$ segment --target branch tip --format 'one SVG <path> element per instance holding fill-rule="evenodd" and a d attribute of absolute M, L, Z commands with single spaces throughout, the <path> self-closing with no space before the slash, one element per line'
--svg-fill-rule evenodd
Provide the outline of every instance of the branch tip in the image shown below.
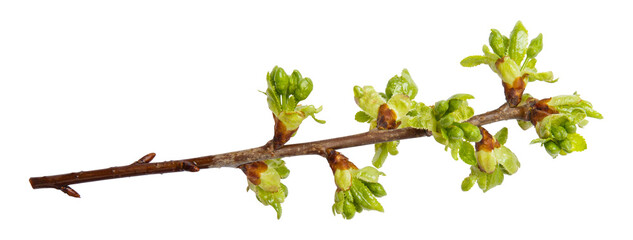
<path fill-rule="evenodd" d="M 58 188 L 60 190 L 68 195 L 72 197 L 79 198 L 80 198 L 80 195 L 74 190 L 71 187 L 67 186 L 62 186 Z"/>
<path fill-rule="evenodd" d="M 152 152 L 152 153 L 147 154 L 138 160 L 131 164 L 132 165 L 142 164 L 146 164 L 152 161 L 156 154 Z"/>
<path fill-rule="evenodd" d="M 195 162 L 184 161 L 183 164 L 183 169 L 190 172 L 198 172 L 200 169 L 196 164 Z"/>

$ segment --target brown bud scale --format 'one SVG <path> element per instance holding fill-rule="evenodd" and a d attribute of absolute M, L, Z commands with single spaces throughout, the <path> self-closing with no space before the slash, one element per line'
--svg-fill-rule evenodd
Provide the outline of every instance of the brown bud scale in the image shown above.
<path fill-rule="evenodd" d="M 268 168 L 267 164 L 262 161 L 257 161 L 259 162 L 254 162 L 245 164 L 238 166 L 244 173 L 247 177 L 248 181 L 258 186 L 261 182 L 260 177 L 261 173 L 267 170 Z"/>
<path fill-rule="evenodd" d="M 358 169 L 349 159 L 339 152 L 334 150 L 335 149 L 327 149 L 326 152 L 326 158 L 331 168 L 333 173 L 337 170 Z"/>
<path fill-rule="evenodd" d="M 275 123 L 274 130 L 274 135 L 272 140 L 273 148 L 274 149 L 278 149 L 288 142 L 298 129 L 299 128 L 289 131 L 288 131 L 284 123 L 282 122 L 273 114 L 274 122 Z"/>
<path fill-rule="evenodd" d="M 480 141 L 475 143 L 475 147 L 476 151 L 483 151 L 490 152 L 495 148 L 499 148 L 500 146 L 499 142 L 495 139 L 493 137 L 485 128 L 481 127 L 479 127 L 482 137 Z"/>
<path fill-rule="evenodd" d="M 382 104 L 379 108 L 377 119 L 377 128 L 381 130 L 390 129 L 396 129 L 401 123 L 402 122 L 396 121 L 397 117 L 397 115 L 394 110 L 390 109 L 387 103 L 384 104 Z"/>

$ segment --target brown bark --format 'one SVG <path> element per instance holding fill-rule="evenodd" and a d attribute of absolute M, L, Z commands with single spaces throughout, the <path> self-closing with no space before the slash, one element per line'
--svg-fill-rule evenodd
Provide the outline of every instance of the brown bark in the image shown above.
<path fill-rule="evenodd" d="M 33 189 L 44 188 L 54 188 L 59 189 L 72 196 L 79 197 L 78 193 L 71 189 L 68 185 L 103 180 L 135 176 L 185 171 L 195 172 L 202 168 L 237 167 L 243 164 L 275 158 L 288 157 L 302 155 L 326 155 L 326 149 L 339 149 L 399 140 L 422 137 L 431 136 L 433 132 L 423 129 L 403 128 L 378 131 L 374 130 L 364 133 L 317 141 L 287 145 L 280 148 L 271 150 L 270 146 L 266 145 L 259 147 L 238 151 L 194 158 L 161 162 L 150 163 L 156 154 L 151 153 L 130 165 L 89 171 L 85 171 L 41 177 L 33 177 L 29 179 Z M 528 120 L 530 106 L 526 105 L 518 108 L 511 108 L 505 103 L 498 109 L 473 117 L 467 121 L 478 126 L 504 120 L 515 119 Z"/>

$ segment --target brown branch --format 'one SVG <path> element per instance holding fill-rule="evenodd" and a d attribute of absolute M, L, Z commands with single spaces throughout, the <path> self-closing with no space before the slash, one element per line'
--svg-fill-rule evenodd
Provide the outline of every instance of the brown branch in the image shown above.
<path fill-rule="evenodd" d="M 402 128 L 403 129 L 379 130 L 374 130 L 364 133 L 317 141 L 288 145 L 275 150 L 266 145 L 259 147 L 238 151 L 194 158 L 153 163 L 149 162 L 155 157 L 154 153 L 148 154 L 129 165 L 89 171 L 85 171 L 42 177 L 33 177 L 29 179 L 31 185 L 34 189 L 43 188 L 54 188 L 59 189 L 71 196 L 79 197 L 79 194 L 70 188 L 69 185 L 88 182 L 126 177 L 174 172 L 187 171 L 195 172 L 202 168 L 236 167 L 243 164 L 275 158 L 317 154 L 323 156 L 325 149 L 340 149 L 391 141 L 430 136 L 432 132 L 424 129 Z M 513 108 L 505 104 L 495 110 L 471 117 L 468 122 L 478 126 L 504 120 L 516 119 L 527 120 L 529 115 L 529 105 Z"/>

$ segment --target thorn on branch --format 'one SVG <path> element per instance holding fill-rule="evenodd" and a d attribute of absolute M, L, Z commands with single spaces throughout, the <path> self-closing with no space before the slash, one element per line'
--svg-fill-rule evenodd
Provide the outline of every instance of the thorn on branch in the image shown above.
<path fill-rule="evenodd" d="M 196 164 L 195 162 L 184 161 L 183 164 L 183 169 L 190 172 L 198 172 L 200 169 Z"/>
<path fill-rule="evenodd" d="M 147 154 L 138 160 L 131 164 L 131 165 L 146 164 L 152 161 L 153 159 L 156 155 L 155 153 L 151 153 Z"/>
<path fill-rule="evenodd" d="M 74 190 L 71 187 L 67 186 L 62 186 L 58 188 L 60 190 L 68 195 L 72 197 L 79 198 L 80 198 L 80 195 Z"/>

